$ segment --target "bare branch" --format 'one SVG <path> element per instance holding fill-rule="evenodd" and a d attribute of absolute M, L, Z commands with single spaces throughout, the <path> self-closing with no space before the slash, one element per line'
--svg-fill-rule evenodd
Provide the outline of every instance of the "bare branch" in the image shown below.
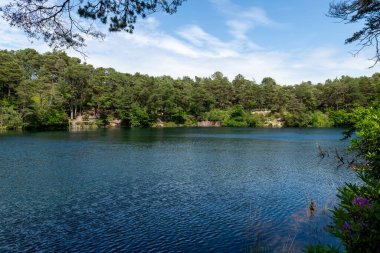
<path fill-rule="evenodd" d="M 60 0 L 15 0 L 0 8 L 1 16 L 13 26 L 20 28 L 26 33 L 28 37 L 36 39 L 43 39 L 50 46 L 54 48 L 70 48 L 82 52 L 82 48 L 86 46 L 85 41 L 86 36 L 92 37 L 98 39 L 104 39 L 105 34 L 95 28 L 94 23 L 98 21 L 103 24 L 109 23 L 108 28 L 111 32 L 125 31 L 131 33 L 134 31 L 134 26 L 137 21 L 138 17 L 144 18 L 149 15 L 159 10 L 163 11 L 169 14 L 173 14 L 184 0 L 174 0 L 170 1 L 164 0 Z"/>
<path fill-rule="evenodd" d="M 359 49 L 353 54 L 356 55 L 364 49 L 364 48 L 374 46 L 375 50 L 375 56 L 369 60 L 374 60 L 374 64 L 371 67 L 375 66 L 380 60 L 380 48 L 379 44 L 378 37 L 380 33 L 380 2 L 377 0 L 347 0 L 336 3 L 334 2 L 330 4 L 330 7 L 328 16 L 339 19 L 341 21 L 347 23 L 351 23 L 364 22 L 364 27 L 360 30 L 354 33 L 350 37 L 346 39 L 345 43 L 348 44 L 355 42 L 358 42 Z"/>

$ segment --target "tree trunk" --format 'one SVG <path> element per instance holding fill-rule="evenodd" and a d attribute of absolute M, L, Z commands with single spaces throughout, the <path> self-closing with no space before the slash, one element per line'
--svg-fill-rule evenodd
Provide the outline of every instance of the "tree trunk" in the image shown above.
<path fill-rule="evenodd" d="M 74 118 L 74 105 L 73 101 L 69 101 L 68 103 L 70 110 L 70 119 L 73 120 Z"/>

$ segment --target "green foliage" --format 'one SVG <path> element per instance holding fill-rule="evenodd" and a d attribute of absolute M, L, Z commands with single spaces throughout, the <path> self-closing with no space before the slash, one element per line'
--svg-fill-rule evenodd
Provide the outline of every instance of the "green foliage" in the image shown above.
<path fill-rule="evenodd" d="M 98 120 L 96 121 L 96 125 L 99 127 L 104 127 L 108 124 L 111 119 L 111 117 L 104 111 L 102 111 L 99 116 Z"/>
<path fill-rule="evenodd" d="M 330 110 L 329 113 L 329 115 L 332 121 L 334 126 L 341 127 L 343 127 L 352 126 L 353 124 L 352 114 L 344 110 L 335 110 L 337 111 Z"/>
<path fill-rule="evenodd" d="M 380 247 L 380 184 L 378 180 L 367 175 L 361 174 L 360 176 L 364 183 L 363 185 L 348 184 L 344 187 L 340 188 L 338 196 L 340 200 L 339 205 L 333 209 L 333 224 L 330 228 L 331 233 L 341 239 L 345 247 L 348 252 L 376 252 Z"/>
<path fill-rule="evenodd" d="M 255 115 L 250 115 L 248 118 L 249 123 L 251 127 L 264 127 L 267 119 L 267 117 L 263 115 L 257 114 L 253 114 Z"/>
<path fill-rule="evenodd" d="M 357 129 L 356 134 L 359 137 L 352 140 L 351 151 L 357 151 L 360 156 L 368 162 L 368 167 L 365 172 L 374 177 L 380 179 L 380 109 L 371 107 L 369 108 L 359 108 L 354 111 L 354 113 L 356 116 L 356 121 L 355 128 Z"/>
<path fill-rule="evenodd" d="M 130 119 L 130 123 L 132 127 L 140 127 L 145 128 L 149 127 L 153 124 L 153 120 L 150 117 L 146 109 L 139 106 L 139 105 L 135 103 L 132 105 Z"/>
<path fill-rule="evenodd" d="M 49 108 L 48 110 L 38 111 L 36 111 L 34 115 L 32 117 L 33 119 L 27 127 L 31 128 L 56 129 L 67 128 L 68 124 L 68 119 L 67 114 L 63 112 L 53 108 Z"/>
<path fill-rule="evenodd" d="M 17 129 L 22 127 L 23 126 L 23 122 L 21 116 L 13 106 L 7 106 L 7 102 L 1 102 L 0 100 L 0 129 Z"/>
<path fill-rule="evenodd" d="M 10 52 L 6 51 L 0 51 L 0 100 L 3 99 L 7 98 L 9 99 L 14 90 L 20 82 L 22 78 L 22 76 L 21 67 L 14 54 Z"/>
<path fill-rule="evenodd" d="M 174 122 L 165 122 L 163 126 L 167 128 L 175 127 L 179 126 Z"/>
<path fill-rule="evenodd" d="M 336 248 L 331 245 L 326 245 L 319 244 L 315 245 L 308 245 L 305 251 L 305 253 L 339 253 L 342 251 L 338 248 Z"/>
<path fill-rule="evenodd" d="M 113 119 L 121 119 L 125 127 L 149 127 L 158 122 L 173 122 L 177 125 L 186 126 L 195 126 L 199 120 L 220 121 L 224 126 L 239 127 L 264 127 L 271 121 L 281 121 L 288 127 L 310 127 L 353 126 L 356 117 L 352 112 L 356 106 L 367 106 L 379 98 L 379 74 L 368 77 L 353 78 L 345 76 L 332 81 L 328 80 L 323 84 L 314 85 L 310 82 L 304 82 L 298 85 L 280 86 L 274 79 L 267 77 L 259 85 L 238 75 L 231 81 L 220 72 L 216 72 L 210 77 L 193 79 L 186 77 L 175 79 L 168 76 L 154 77 L 137 73 L 133 75 L 118 72 L 111 68 L 99 68 L 83 63 L 77 58 L 67 56 L 64 52 L 56 51 L 40 54 L 31 48 L 17 51 L 0 51 L 0 99 L 8 101 L 6 107 L 11 107 L 22 120 L 13 120 L 21 127 L 45 128 L 60 127 L 67 122 L 67 117 L 73 120 L 78 116 L 91 111 L 100 126 L 106 126 Z M 259 111 L 271 110 L 269 114 L 251 114 L 252 109 Z"/>
<path fill-rule="evenodd" d="M 308 127 L 319 128 L 330 127 L 334 126 L 334 123 L 327 113 L 324 113 L 320 111 L 305 111 L 294 113 L 292 113 L 288 111 L 282 111 L 280 114 L 284 121 L 285 122 L 285 126 L 290 127 Z"/>
<path fill-rule="evenodd" d="M 83 116 L 83 121 L 89 121 L 89 115 L 86 113 L 84 113 Z"/>
<path fill-rule="evenodd" d="M 285 126 L 290 127 L 310 127 L 312 124 L 312 116 L 308 113 L 305 112 L 291 113 L 287 111 L 281 113 L 284 120 L 285 124 Z"/>
<path fill-rule="evenodd" d="M 338 197 L 340 202 L 333 210 L 333 222 L 329 227 L 329 231 L 340 239 L 347 252 L 351 253 L 364 252 L 378 252 L 380 248 L 380 140 L 380 112 L 379 108 L 369 107 L 371 108 L 357 108 L 350 113 L 350 122 L 352 122 L 356 135 L 352 140 L 350 150 L 356 153 L 359 159 L 356 163 L 351 163 L 351 167 L 358 170 L 358 175 L 362 181 L 362 184 L 347 184 L 339 189 Z M 329 251 L 316 251 L 319 246 L 309 246 L 310 252 L 331 252 Z"/>
<path fill-rule="evenodd" d="M 218 109 L 212 109 L 211 111 L 207 113 L 207 120 L 211 121 L 224 122 L 228 117 L 229 116 L 227 111 L 222 110 Z"/>
<path fill-rule="evenodd" d="M 170 118 L 174 123 L 179 124 L 184 124 L 186 121 L 187 115 L 185 111 L 183 109 L 179 108 L 175 108 L 171 111 L 171 115 Z"/>
<path fill-rule="evenodd" d="M 311 127 L 321 128 L 332 127 L 334 123 L 333 122 L 329 117 L 329 115 L 320 111 L 316 111 L 312 113 L 312 125 Z"/>
<path fill-rule="evenodd" d="M 258 124 L 257 123 L 254 117 L 244 110 L 243 106 L 239 105 L 235 106 L 229 110 L 229 115 L 223 122 L 223 126 L 230 127 L 254 127 Z"/>

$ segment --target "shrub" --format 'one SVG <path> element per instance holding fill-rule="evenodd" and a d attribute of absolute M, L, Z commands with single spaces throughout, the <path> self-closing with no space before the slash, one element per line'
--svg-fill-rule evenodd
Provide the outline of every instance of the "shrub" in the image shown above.
<path fill-rule="evenodd" d="M 107 113 L 106 111 L 102 111 L 99 116 L 98 120 L 96 121 L 96 125 L 99 127 L 103 127 L 107 126 L 112 119 L 112 116 Z"/>
<path fill-rule="evenodd" d="M 228 116 L 228 113 L 229 112 L 218 109 L 214 109 L 209 112 L 208 111 L 208 115 L 207 120 L 212 121 L 216 121 L 221 122 L 225 121 Z"/>
<path fill-rule="evenodd" d="M 256 126 L 256 124 L 254 120 L 251 115 L 248 114 L 241 105 L 236 105 L 229 110 L 229 115 L 223 122 L 223 126 L 232 127 L 241 127 Z"/>
<path fill-rule="evenodd" d="M 329 117 L 328 115 L 320 111 L 316 111 L 312 113 L 312 125 L 310 126 L 320 128 L 325 127 L 329 127 L 333 126 L 334 123 L 333 122 Z"/>
<path fill-rule="evenodd" d="M 137 103 L 132 104 L 132 105 L 130 117 L 130 122 L 132 127 L 140 127 L 145 128 L 150 127 L 153 123 L 154 122 L 150 117 L 146 109 L 147 108 L 140 107 Z"/>
<path fill-rule="evenodd" d="M 365 184 L 361 185 L 348 184 L 344 187 L 340 188 L 338 196 L 340 200 L 339 205 L 333 209 L 333 223 L 329 229 L 332 234 L 340 238 L 343 244 L 348 252 L 377 252 L 380 248 L 380 184 L 378 180 L 368 175 L 360 174 L 360 177 Z"/>
<path fill-rule="evenodd" d="M 355 110 L 351 114 L 350 120 L 352 123 L 357 137 L 352 140 L 350 150 L 356 153 L 359 159 L 355 166 L 351 165 L 358 171 L 358 175 L 363 183 L 359 185 L 351 184 L 347 184 L 339 189 L 338 197 L 340 201 L 338 205 L 333 209 L 333 222 L 328 228 L 331 233 L 341 239 L 341 243 L 345 247 L 346 251 L 351 253 L 362 252 L 379 252 L 380 248 L 380 110 L 373 108 L 360 108 Z M 333 252 L 320 245 L 308 246 L 307 252 Z M 327 249 L 324 251 L 315 251 L 318 249 Z"/>
<path fill-rule="evenodd" d="M 181 108 L 175 108 L 172 113 L 169 119 L 177 124 L 184 124 L 186 122 L 186 118 L 187 116 L 185 111 Z"/>
<path fill-rule="evenodd" d="M 13 129 L 22 128 L 23 126 L 23 122 L 20 114 L 11 106 L 4 106 L 0 105 L 0 129 Z"/>

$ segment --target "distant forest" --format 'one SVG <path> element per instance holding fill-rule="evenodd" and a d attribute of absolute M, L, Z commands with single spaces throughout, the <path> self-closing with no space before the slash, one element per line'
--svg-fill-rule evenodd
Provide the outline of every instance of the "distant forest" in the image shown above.
<path fill-rule="evenodd" d="M 242 75 L 238 75 L 231 81 L 220 72 L 216 72 L 210 77 L 186 77 L 175 79 L 169 76 L 154 77 L 137 73 L 135 74 L 121 73 L 111 68 L 96 68 L 68 55 L 60 50 L 41 54 L 33 49 L 25 49 L 16 51 L 0 51 L 0 129 L 48 129 L 67 128 L 70 120 L 81 116 L 85 119 L 91 117 L 96 119 L 95 126 L 107 126 L 111 120 L 118 119 L 124 127 L 187 126 L 196 126 L 197 122 L 206 121 L 219 122 L 222 126 L 237 127 L 259 127 L 270 126 L 274 121 L 285 127 L 334 127 L 345 126 L 350 123 L 349 114 L 355 107 L 367 107 L 379 101 L 380 83 L 380 72 L 370 77 L 354 78 L 347 76 L 317 84 L 307 82 L 291 85 L 280 85 L 272 78 L 266 77 L 259 83 L 245 79 Z"/>

